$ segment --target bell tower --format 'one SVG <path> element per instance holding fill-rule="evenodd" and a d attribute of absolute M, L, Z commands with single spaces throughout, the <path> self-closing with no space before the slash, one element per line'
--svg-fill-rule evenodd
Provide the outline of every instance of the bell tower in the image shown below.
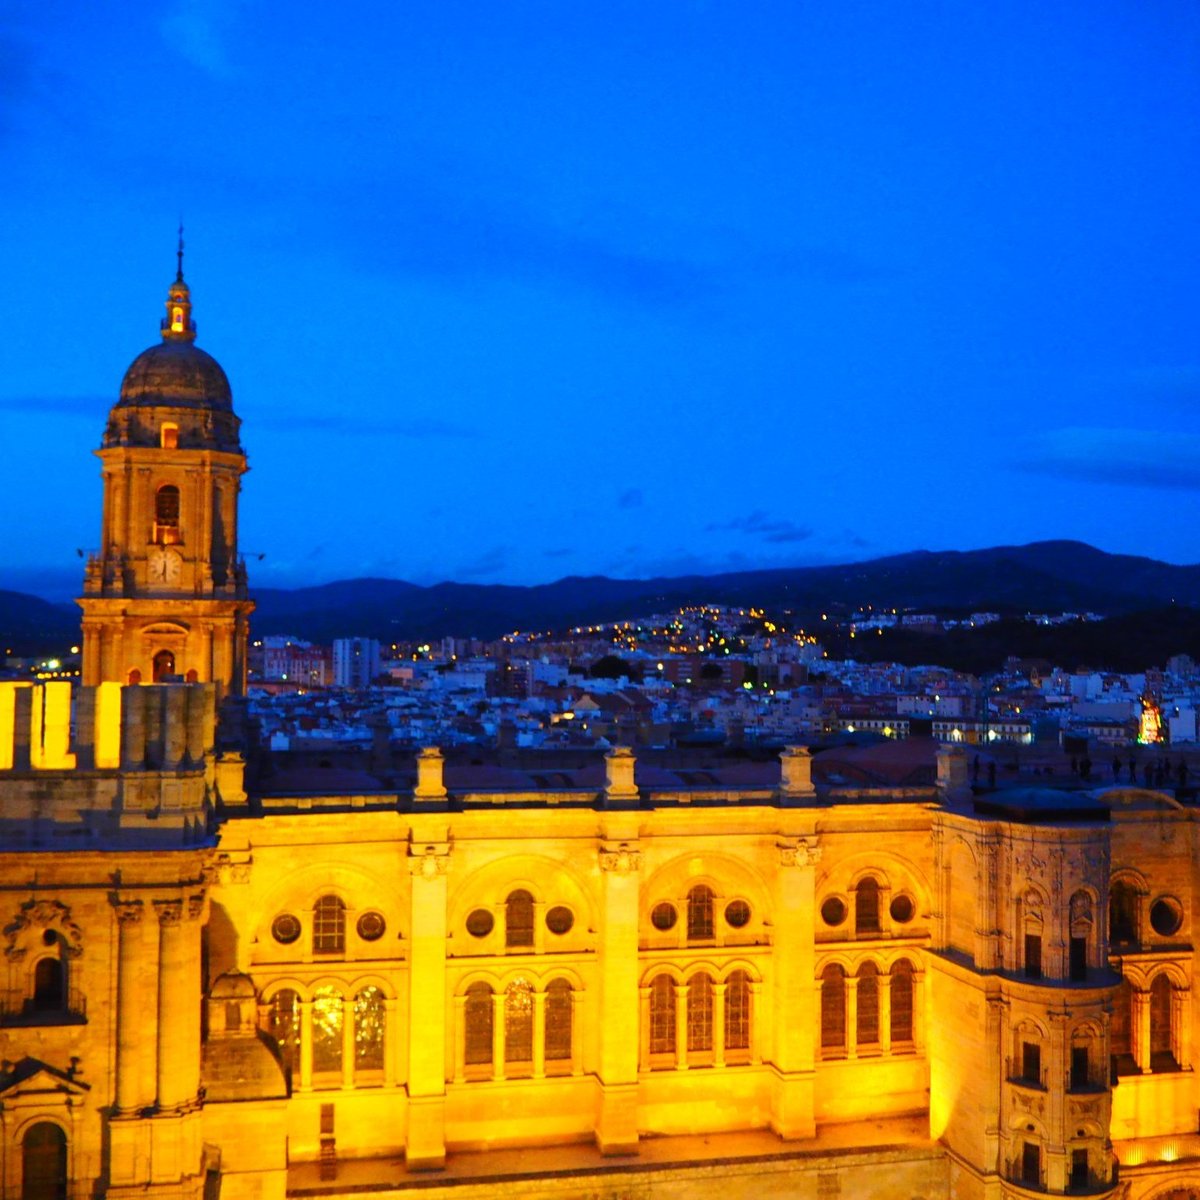
<path fill-rule="evenodd" d="M 217 683 L 220 696 L 245 693 L 248 619 L 255 605 L 248 595 L 245 568 L 237 552 L 238 497 L 241 477 L 248 469 L 227 378 L 217 361 L 196 345 L 190 291 L 184 279 L 181 228 L 176 276 L 168 290 L 160 342 L 138 355 L 126 373 L 97 454 L 102 463 L 103 503 L 100 549 L 88 559 L 80 605 L 83 611 L 83 684 L 160 682 L 170 679 Z"/>

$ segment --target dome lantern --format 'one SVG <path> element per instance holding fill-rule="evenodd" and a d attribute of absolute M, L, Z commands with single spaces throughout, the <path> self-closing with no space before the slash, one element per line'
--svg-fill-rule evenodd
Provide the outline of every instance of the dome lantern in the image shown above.
<path fill-rule="evenodd" d="M 182 223 L 179 228 L 179 237 L 177 251 L 177 275 L 169 290 L 165 306 L 167 313 L 161 323 L 161 335 L 164 341 L 194 341 L 196 334 L 196 327 L 191 318 L 191 307 L 190 292 L 184 280 L 182 263 L 184 248 Z"/>

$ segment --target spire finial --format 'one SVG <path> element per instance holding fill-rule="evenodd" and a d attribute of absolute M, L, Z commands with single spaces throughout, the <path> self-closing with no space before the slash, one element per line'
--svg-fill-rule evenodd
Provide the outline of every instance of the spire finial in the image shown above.
<path fill-rule="evenodd" d="M 183 227 L 182 219 L 181 217 L 178 229 L 177 270 L 176 282 L 183 283 L 183 258 L 184 250 Z"/>

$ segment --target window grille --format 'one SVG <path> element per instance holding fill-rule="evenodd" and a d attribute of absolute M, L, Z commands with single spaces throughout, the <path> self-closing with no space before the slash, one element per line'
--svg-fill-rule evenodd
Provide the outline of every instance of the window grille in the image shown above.
<path fill-rule="evenodd" d="M 676 1047 L 675 1031 L 676 1019 L 676 1001 L 674 980 L 668 975 L 663 974 L 655 977 L 651 985 L 650 1010 L 650 1054 L 674 1054 Z"/>
<path fill-rule="evenodd" d="M 467 990 L 465 1006 L 465 1046 L 464 1060 L 466 1065 L 491 1065 L 493 1053 L 493 999 L 491 987 L 485 983 L 476 983 Z"/>
<path fill-rule="evenodd" d="M 823 970 L 821 992 L 821 1047 L 828 1050 L 844 1050 L 846 1042 L 845 997 L 845 971 L 839 964 L 830 964 Z"/>
<path fill-rule="evenodd" d="M 711 888 L 704 885 L 697 885 L 689 891 L 687 899 L 688 918 L 688 941 L 711 940 L 714 936 L 714 894 Z"/>
<path fill-rule="evenodd" d="M 532 947 L 534 943 L 534 898 L 528 891 L 518 889 L 509 895 L 506 904 L 506 947 Z"/>
<path fill-rule="evenodd" d="M 572 1051 L 572 988 L 566 980 L 558 979 L 551 982 L 546 989 L 545 1012 L 545 1057 L 547 1061 L 570 1060 Z"/>
<path fill-rule="evenodd" d="M 878 969 L 874 963 L 866 962 L 859 967 L 857 979 L 857 1004 L 856 1033 L 858 1045 L 876 1045 L 879 1041 L 879 1002 Z"/>
<path fill-rule="evenodd" d="M 518 980 L 508 986 L 505 995 L 505 1063 L 529 1063 L 532 1059 L 533 1037 L 533 992 L 531 984 L 525 980 Z"/>
<path fill-rule="evenodd" d="M 751 993 L 749 977 L 745 971 L 735 971 L 728 977 L 725 998 L 725 1045 L 727 1051 L 750 1050 Z"/>
<path fill-rule="evenodd" d="M 689 981 L 687 995 L 687 1048 L 689 1053 L 711 1051 L 713 1047 L 713 990 L 711 977 L 706 974 L 696 974 Z"/>
<path fill-rule="evenodd" d="M 313 952 L 319 954 L 343 954 L 345 947 L 345 905 L 339 897 L 332 895 L 327 895 L 320 898 L 314 907 L 313 932 Z"/>

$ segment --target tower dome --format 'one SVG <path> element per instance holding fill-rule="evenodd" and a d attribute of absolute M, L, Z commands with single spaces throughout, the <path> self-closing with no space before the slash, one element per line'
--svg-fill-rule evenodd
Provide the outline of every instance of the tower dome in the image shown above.
<path fill-rule="evenodd" d="M 239 420 L 234 414 L 229 380 L 218 362 L 195 344 L 196 331 L 189 288 L 183 278 L 181 237 L 179 246 L 177 274 L 168 291 L 161 328 L 161 341 L 139 354 L 124 374 L 117 403 L 112 410 L 103 445 L 160 446 L 164 424 L 176 431 L 179 447 L 239 452 Z"/>

